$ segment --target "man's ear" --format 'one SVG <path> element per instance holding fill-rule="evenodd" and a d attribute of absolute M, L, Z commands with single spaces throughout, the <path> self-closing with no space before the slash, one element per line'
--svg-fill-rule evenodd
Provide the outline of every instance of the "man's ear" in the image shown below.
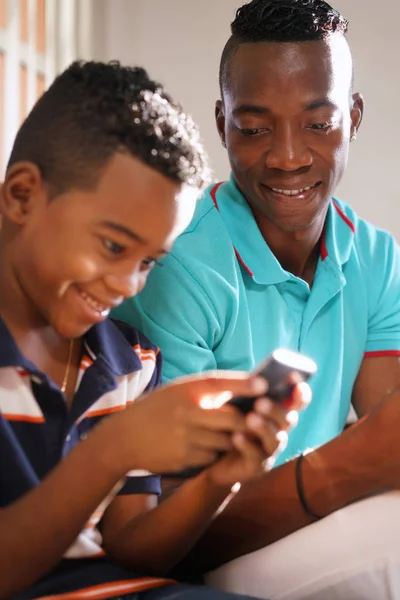
<path fill-rule="evenodd" d="M 356 137 L 362 121 L 364 112 L 364 101 L 363 96 L 359 93 L 355 93 L 352 97 L 353 103 L 351 110 L 351 135 Z"/>
<path fill-rule="evenodd" d="M 5 180 L 1 186 L 0 191 L 0 213 L 7 219 L 18 225 L 23 225 L 27 217 L 36 205 L 38 201 L 42 201 L 46 199 L 45 189 L 40 171 L 35 164 L 28 162 L 18 162 L 11 166 L 6 173 Z"/>
<path fill-rule="evenodd" d="M 226 147 L 225 134 L 225 117 L 223 104 L 222 100 L 217 100 L 215 108 L 215 116 L 218 133 L 220 137 L 223 147 Z"/>

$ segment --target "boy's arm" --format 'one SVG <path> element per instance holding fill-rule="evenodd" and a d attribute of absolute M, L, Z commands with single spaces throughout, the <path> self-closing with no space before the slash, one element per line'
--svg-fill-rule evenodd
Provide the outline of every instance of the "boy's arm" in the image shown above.
<path fill-rule="evenodd" d="M 107 553 L 116 561 L 137 572 L 143 572 L 147 574 L 164 575 L 182 561 L 207 528 L 215 513 L 231 492 L 230 486 L 221 484 L 217 486 L 208 476 L 206 470 L 202 474 L 188 481 L 167 499 L 157 506 L 155 498 L 140 496 L 117 496 L 106 511 L 102 521 L 103 546 Z"/>
<path fill-rule="evenodd" d="M 0 511 L 0 598 L 11 598 L 16 596 L 18 592 L 25 589 L 56 564 L 78 535 L 91 515 L 116 484 L 123 478 L 125 472 L 114 456 L 114 444 L 108 442 L 102 425 L 66 457 L 38 486 L 15 502 Z M 0 416 L 0 435 L 12 435 L 7 422 Z"/>

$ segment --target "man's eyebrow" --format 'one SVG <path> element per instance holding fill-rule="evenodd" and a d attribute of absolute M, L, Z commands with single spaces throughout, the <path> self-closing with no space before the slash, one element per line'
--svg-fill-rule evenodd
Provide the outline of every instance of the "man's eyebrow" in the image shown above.
<path fill-rule="evenodd" d="M 131 239 L 138 242 L 143 245 L 149 245 L 148 239 L 147 240 L 137 233 L 123 225 L 116 223 L 112 221 L 102 221 L 101 225 L 125 235 Z M 161 249 L 157 252 L 160 254 L 168 254 L 168 251 L 164 249 Z"/>
<path fill-rule="evenodd" d="M 254 114 L 263 115 L 270 114 L 270 108 L 258 105 L 246 104 L 242 104 L 234 109 L 232 112 L 233 116 L 239 116 L 245 114 Z"/>
<path fill-rule="evenodd" d="M 242 104 L 235 108 L 232 112 L 233 116 L 240 116 L 246 114 L 262 115 L 266 115 L 271 114 L 271 110 L 265 106 L 249 104 Z M 337 109 L 337 105 L 333 102 L 326 98 L 321 98 L 323 99 L 318 99 L 305 106 L 304 110 L 308 112 L 321 108 L 326 107 L 330 108 Z"/>
<path fill-rule="evenodd" d="M 311 111 L 326 107 L 330 108 L 337 109 L 337 105 L 333 102 L 330 100 L 326 98 L 322 99 L 318 99 L 305 106 L 304 110 L 308 112 Z"/>

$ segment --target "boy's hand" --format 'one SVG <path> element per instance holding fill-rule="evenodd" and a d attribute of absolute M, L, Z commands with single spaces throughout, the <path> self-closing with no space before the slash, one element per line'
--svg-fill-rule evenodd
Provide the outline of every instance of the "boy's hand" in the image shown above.
<path fill-rule="evenodd" d="M 291 406 L 286 408 L 265 398 L 258 399 L 254 405 L 254 411 L 248 414 L 246 418 L 246 431 L 233 434 L 232 439 L 233 449 L 207 470 L 209 477 L 216 483 L 220 485 L 231 485 L 237 482 L 241 482 L 269 469 L 273 466 L 277 454 L 285 448 L 287 443 L 287 432 L 297 424 L 298 418 L 298 411 L 307 407 L 311 399 L 311 391 L 307 383 L 300 383 L 294 389 Z M 231 411 L 232 407 L 226 406 Z"/>
<path fill-rule="evenodd" d="M 238 372 L 219 372 L 181 378 L 135 401 L 129 408 L 105 421 L 99 428 L 107 438 L 104 442 L 106 448 L 112 448 L 111 457 L 127 472 L 133 469 L 145 469 L 155 473 L 179 471 L 189 467 L 211 464 L 218 456 L 218 452 L 228 452 L 234 450 L 235 436 L 246 431 L 246 419 L 240 412 L 230 407 L 211 410 L 206 410 L 199 405 L 204 396 L 217 396 L 224 392 L 234 395 L 252 396 L 265 394 L 268 385 L 263 379 Z"/>

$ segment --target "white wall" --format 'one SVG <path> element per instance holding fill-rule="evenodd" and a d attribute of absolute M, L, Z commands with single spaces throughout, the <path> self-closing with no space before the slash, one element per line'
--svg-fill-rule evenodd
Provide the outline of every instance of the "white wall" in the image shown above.
<path fill-rule="evenodd" d="M 221 50 L 229 35 L 229 25 L 241 0 L 96 0 L 97 35 L 95 41 L 96 57 L 103 59 L 118 59 L 125 63 L 142 65 L 148 69 L 152 77 L 161 80 L 198 122 L 217 177 L 225 178 L 229 172 L 225 152 L 221 147 L 214 127 L 214 103 L 218 96 L 218 67 Z M 397 171 L 400 155 L 397 145 L 400 135 L 400 122 L 397 109 L 400 86 L 398 63 L 400 59 L 400 37 L 397 32 L 400 19 L 400 2 L 396 0 L 381 0 L 382 12 L 372 0 L 336 0 L 335 5 L 351 20 L 350 39 L 356 63 L 356 89 L 364 94 L 367 110 L 358 140 L 351 148 L 350 166 L 339 191 L 340 196 L 352 205 L 362 216 L 391 231 L 400 239 L 400 198 Z"/>

